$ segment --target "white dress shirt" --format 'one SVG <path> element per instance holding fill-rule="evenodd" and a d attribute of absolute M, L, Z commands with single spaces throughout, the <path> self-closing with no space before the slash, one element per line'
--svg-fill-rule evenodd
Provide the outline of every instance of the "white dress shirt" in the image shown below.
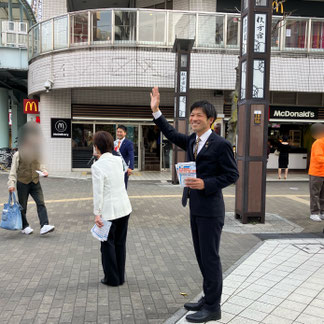
<path fill-rule="evenodd" d="M 125 187 L 122 161 L 119 156 L 115 156 L 110 153 L 104 153 L 91 167 L 93 187 L 93 193 L 94 215 L 99 215 L 106 220 L 114 220 L 129 215 L 132 211 L 131 204 Z"/>
<path fill-rule="evenodd" d="M 211 129 L 210 129 L 205 132 L 205 133 L 200 136 L 200 140 L 198 145 L 197 156 L 205 144 L 210 135 L 211 135 L 212 131 Z M 162 117 L 162 113 L 159 109 L 159 111 L 153 113 L 153 115 L 154 119 L 158 119 L 161 115 Z M 195 144 L 194 143 L 193 151 L 194 153 L 195 145 Z M 196 133 L 196 139 L 197 141 L 198 136 Z"/>

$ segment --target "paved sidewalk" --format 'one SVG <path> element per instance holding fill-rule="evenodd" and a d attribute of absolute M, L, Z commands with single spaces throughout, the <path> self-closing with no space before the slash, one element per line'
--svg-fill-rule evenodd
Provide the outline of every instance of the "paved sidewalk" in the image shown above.
<path fill-rule="evenodd" d="M 267 240 L 250 255 L 233 271 L 225 278 L 222 299 L 222 319 L 218 321 L 211 321 L 207 323 L 254 324 L 258 323 L 269 324 L 286 324 L 295 323 L 316 324 L 324 323 L 324 239 L 285 239 L 281 240 Z M 175 323 L 180 324 L 189 323 L 184 319 L 189 312 Z"/>
<path fill-rule="evenodd" d="M 172 180 L 172 176 L 170 171 L 134 171 L 133 175 L 129 179 L 129 181 L 154 181 L 167 182 Z M 283 179 L 278 179 L 277 173 L 274 171 L 269 171 L 267 174 L 267 182 L 278 182 L 282 183 L 299 182 L 309 182 L 309 177 L 306 173 L 298 172 L 290 172 L 287 180 Z M 73 179 L 84 180 L 91 179 L 91 174 L 90 170 L 88 171 L 82 171 L 60 172 L 51 172 L 50 177 L 54 178 Z M 0 174 L 8 174 L 5 172 L 0 170 Z"/>
<path fill-rule="evenodd" d="M 184 303 L 194 299 L 201 291 L 202 279 L 197 264 L 192 245 L 189 223 L 189 209 L 181 206 L 181 188 L 162 181 L 134 181 L 130 183 L 128 191 L 133 208 L 130 220 L 127 245 L 126 283 L 121 287 L 107 287 L 100 284 L 102 273 L 99 244 L 90 234 L 90 229 L 93 224 L 92 199 L 92 184 L 90 179 L 45 178 L 41 180 L 50 220 L 56 227 L 56 231 L 46 236 L 40 236 L 35 204 L 30 200 L 27 214 L 29 222 L 36 232 L 31 236 L 25 236 L 18 232 L 0 230 L 0 315 L 0 323 L 25 324 L 35 323 L 116 324 L 161 324 L 183 308 Z M 234 221 L 230 214 L 235 209 L 234 186 L 227 187 L 224 192 L 227 213 L 220 251 L 224 273 L 261 241 L 278 232 L 291 236 L 315 233 L 321 236 L 324 222 L 318 223 L 309 220 L 309 199 L 307 183 L 272 182 L 267 185 L 267 216 L 265 225 L 253 224 L 243 225 Z M 9 197 L 6 186 L 7 175 L 0 175 L 0 210 Z"/>

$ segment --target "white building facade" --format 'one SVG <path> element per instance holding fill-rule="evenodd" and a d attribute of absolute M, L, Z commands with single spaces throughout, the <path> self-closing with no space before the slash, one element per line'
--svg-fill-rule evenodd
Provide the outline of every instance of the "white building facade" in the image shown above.
<path fill-rule="evenodd" d="M 40 123 L 45 137 L 47 164 L 50 171 L 67 171 L 89 168 L 88 162 L 91 157 L 93 133 L 98 130 L 108 130 L 114 135 L 118 124 L 124 124 L 128 129 L 128 137 L 134 142 L 136 170 L 161 170 L 171 168 L 172 146 L 153 125 L 149 105 L 149 92 L 154 85 L 161 89 L 161 109 L 169 120 L 173 121 L 173 111 L 175 75 L 175 55 L 172 50 L 175 37 L 196 39 L 191 55 L 190 104 L 195 101 L 205 99 L 213 103 L 217 110 L 221 136 L 225 134 L 230 102 L 230 94 L 235 88 L 240 39 L 240 15 L 232 13 L 217 12 L 215 0 L 131 1 L 127 0 L 117 2 L 123 8 L 115 8 L 112 1 L 91 1 L 43 0 L 41 6 L 41 21 L 29 31 L 29 57 L 28 90 L 29 97 L 40 99 Z M 324 18 L 290 17 L 283 21 L 281 16 L 273 16 L 273 26 L 278 25 L 273 34 L 272 41 L 271 76 L 270 88 L 271 94 L 271 107 L 298 110 L 310 107 L 317 110 L 316 119 L 270 119 L 269 136 L 274 138 L 289 134 L 297 149 L 296 154 L 305 153 L 305 135 L 311 122 L 324 120 Z M 53 138 L 52 122 L 60 119 L 71 119 L 71 138 Z"/>

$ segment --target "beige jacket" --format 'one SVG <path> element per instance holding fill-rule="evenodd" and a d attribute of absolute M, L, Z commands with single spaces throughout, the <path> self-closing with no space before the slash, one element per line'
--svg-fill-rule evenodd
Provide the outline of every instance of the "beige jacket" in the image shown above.
<path fill-rule="evenodd" d="M 8 184 L 8 188 L 16 187 L 17 179 L 17 171 L 19 167 L 19 151 L 18 151 L 13 155 L 11 167 L 9 174 L 8 181 L 7 186 Z M 44 165 L 41 164 L 40 167 L 40 171 L 45 172 L 47 172 Z"/>

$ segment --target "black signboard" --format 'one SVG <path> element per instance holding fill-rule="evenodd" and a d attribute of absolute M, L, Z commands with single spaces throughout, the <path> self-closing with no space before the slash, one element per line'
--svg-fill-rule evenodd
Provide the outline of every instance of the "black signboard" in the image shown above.
<path fill-rule="evenodd" d="M 270 109 L 270 113 L 269 115 L 270 119 L 288 119 L 286 120 L 292 119 L 297 120 L 301 119 L 305 120 L 314 120 L 318 119 L 318 109 L 320 108 L 308 107 L 289 107 L 271 106 Z"/>
<path fill-rule="evenodd" d="M 71 119 L 61 118 L 51 118 L 51 137 L 54 138 L 71 138 Z"/>

